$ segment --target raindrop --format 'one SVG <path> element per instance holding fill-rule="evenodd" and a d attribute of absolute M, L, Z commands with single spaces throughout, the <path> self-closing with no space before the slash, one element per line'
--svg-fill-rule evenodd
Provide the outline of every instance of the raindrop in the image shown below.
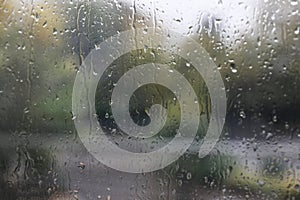
<path fill-rule="evenodd" d="M 257 143 L 254 143 L 253 146 L 253 150 L 254 152 L 257 151 L 258 147 Z"/>
<path fill-rule="evenodd" d="M 289 125 L 286 121 L 285 125 L 285 129 L 288 130 L 289 129 Z"/>
<path fill-rule="evenodd" d="M 268 134 L 267 132 L 266 140 L 269 140 L 273 135 L 273 134 L 269 132 Z"/>
<path fill-rule="evenodd" d="M 186 176 L 187 180 L 191 180 L 192 176 L 192 175 L 189 171 Z"/>
<path fill-rule="evenodd" d="M 55 28 L 53 28 L 53 35 L 57 35 L 57 29 Z"/>
<path fill-rule="evenodd" d="M 230 63 L 230 68 L 232 72 L 233 73 L 237 73 L 237 71 L 236 67 L 234 63 Z"/>
<path fill-rule="evenodd" d="M 181 186 L 182 186 L 183 183 L 181 179 L 178 180 L 178 185 Z"/>
<path fill-rule="evenodd" d="M 300 27 L 297 27 L 294 31 L 294 32 L 297 36 L 300 32 Z"/>
<path fill-rule="evenodd" d="M 265 185 L 265 182 L 262 180 L 258 180 L 258 185 L 262 187 L 263 186 Z"/>
<path fill-rule="evenodd" d="M 233 73 L 237 73 L 237 69 L 233 68 L 231 68 L 231 70 Z"/>
<path fill-rule="evenodd" d="M 278 120 L 277 116 L 275 114 L 272 119 L 272 120 L 275 124 Z"/>
<path fill-rule="evenodd" d="M 298 0 L 291 0 L 290 4 L 291 2 L 291 5 L 295 6 L 298 5 Z"/>
<path fill-rule="evenodd" d="M 82 162 L 80 162 L 78 167 L 81 169 L 85 169 L 85 164 Z"/>
<path fill-rule="evenodd" d="M 240 111 L 240 117 L 244 119 L 246 118 L 246 115 L 244 111 Z"/>
<path fill-rule="evenodd" d="M 42 26 L 44 29 L 47 25 L 47 21 L 45 21 Z"/>
<path fill-rule="evenodd" d="M 97 77 L 98 73 L 94 71 L 92 72 L 95 77 L 96 75 Z"/>
<path fill-rule="evenodd" d="M 26 114 L 30 112 L 29 108 L 24 108 L 24 113 Z"/>

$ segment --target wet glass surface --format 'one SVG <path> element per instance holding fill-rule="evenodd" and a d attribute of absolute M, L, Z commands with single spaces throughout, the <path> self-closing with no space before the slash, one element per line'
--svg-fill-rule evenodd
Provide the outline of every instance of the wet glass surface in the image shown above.
<path fill-rule="evenodd" d="M 300 2 L 296 0 L 260 1 L 242 0 L 184 1 L 134 1 L 120 0 L 86 1 L 2 0 L 0 6 L 0 169 L 0 199 L 117 199 L 256 199 L 300 199 L 300 134 L 298 113 L 300 106 L 299 92 L 300 54 Z M 199 149 L 204 140 L 215 107 L 206 80 L 211 77 L 201 77 L 193 63 L 179 55 L 184 49 L 186 55 L 196 53 L 187 39 L 179 41 L 174 51 L 169 52 L 162 48 L 149 48 L 139 34 L 134 35 L 126 41 L 116 41 L 120 44 L 132 44 L 144 46 L 117 57 L 110 55 L 114 61 L 104 71 L 95 89 L 94 102 L 95 113 L 88 118 L 97 121 L 111 143 L 121 149 L 137 153 L 153 152 L 170 143 L 178 133 L 182 117 L 181 109 L 186 105 L 180 103 L 180 84 L 174 81 L 174 75 L 177 71 L 189 82 L 197 97 L 193 102 L 199 106 L 199 127 L 192 144 L 181 157 L 162 169 L 145 173 L 129 173 L 116 170 L 105 165 L 91 154 L 74 124 L 79 119 L 72 107 L 72 94 L 81 88 L 73 88 L 76 77 L 81 69 L 88 69 L 87 57 L 93 50 L 100 51 L 103 41 L 129 30 L 137 34 L 140 29 L 146 38 L 154 30 L 172 30 L 184 37 L 191 38 L 208 53 L 223 81 L 227 102 L 225 123 L 217 143 L 207 156 L 199 157 Z M 148 63 L 157 63 L 168 65 L 170 69 L 159 74 L 165 82 L 178 85 L 178 93 L 158 84 L 146 84 L 135 90 L 129 101 L 129 115 L 136 125 L 145 127 L 153 122 L 158 126 L 161 115 L 165 111 L 166 121 L 159 133 L 151 138 L 135 137 L 120 127 L 114 118 L 111 96 L 121 77 L 137 66 Z M 156 37 L 164 45 L 172 42 L 171 34 L 164 38 Z M 115 152 L 107 152 L 108 157 L 116 158 Z M 90 76 L 98 76 L 97 71 L 90 70 Z M 142 79 L 146 79 L 149 74 L 141 73 Z M 195 119 L 191 117 L 188 122 L 194 123 Z M 161 66 L 153 65 L 159 71 Z M 160 104 L 155 110 L 152 106 Z M 123 87 L 129 87 L 129 81 Z"/>

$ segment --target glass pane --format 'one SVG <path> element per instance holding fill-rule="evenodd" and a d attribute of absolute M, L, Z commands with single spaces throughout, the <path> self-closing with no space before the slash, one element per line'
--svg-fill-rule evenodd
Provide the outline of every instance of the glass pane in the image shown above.
<path fill-rule="evenodd" d="M 298 121 L 300 57 L 300 4 L 298 0 L 258 1 L 244 0 L 182 1 L 176 0 L 154 1 L 105 0 L 101 1 L 79 0 L 37 0 L 33 1 L 2 0 L 0 6 L 0 172 L 0 199 L 165 199 L 300 199 L 299 159 L 300 151 L 299 147 L 300 130 Z"/>

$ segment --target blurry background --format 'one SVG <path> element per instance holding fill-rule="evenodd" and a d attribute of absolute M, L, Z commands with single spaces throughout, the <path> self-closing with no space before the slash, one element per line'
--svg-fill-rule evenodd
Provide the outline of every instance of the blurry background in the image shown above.
<path fill-rule="evenodd" d="M 1 0 L 0 9 L 0 169 L 0 199 L 181 199 L 300 199 L 300 157 L 299 140 L 300 134 L 298 113 L 300 106 L 299 92 L 300 86 L 300 2 L 296 0 L 231 0 L 216 0 L 206 1 L 188 0 L 138 1 L 104 0 L 100 1 L 50 0 Z M 90 51 L 107 38 L 125 30 L 144 28 L 146 32 L 148 27 L 167 28 L 193 38 L 206 49 L 218 67 L 225 84 L 228 101 L 227 119 L 219 142 L 210 155 L 202 159 L 197 158 L 197 142 L 201 140 L 207 127 L 210 110 L 210 100 L 204 81 L 186 61 L 175 55 L 171 59 L 157 50 L 134 51 L 119 58 L 111 65 L 99 82 L 96 98 L 96 105 L 99 122 L 112 140 L 122 141 L 121 146 L 130 146 L 133 139 L 120 131 L 114 122 L 110 107 L 110 95 L 117 80 L 129 69 L 140 64 L 158 61 L 170 65 L 185 75 L 197 93 L 202 114 L 201 128 L 193 146 L 182 158 L 163 170 L 145 174 L 130 174 L 118 172 L 103 165 L 89 155 L 80 141 L 73 124 L 71 108 L 72 93 L 76 72 Z M 174 135 L 180 119 L 180 108 L 172 93 L 161 86 L 149 85 L 138 90 L 131 100 L 131 114 L 136 123 L 143 125 L 149 123 L 148 108 L 158 102 L 168 109 L 168 121 L 160 136 L 149 144 L 154 148 L 171 139 Z"/>

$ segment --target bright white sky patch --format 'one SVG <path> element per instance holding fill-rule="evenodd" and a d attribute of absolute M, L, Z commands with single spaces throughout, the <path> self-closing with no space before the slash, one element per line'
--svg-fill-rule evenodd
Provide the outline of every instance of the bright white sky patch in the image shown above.
<path fill-rule="evenodd" d="M 249 32 L 256 24 L 255 20 L 256 8 L 258 5 L 256 0 L 242 0 L 238 1 L 234 0 L 161 0 L 151 1 L 143 0 L 131 1 L 125 0 L 132 5 L 135 4 L 138 11 L 143 13 L 148 16 L 150 15 L 157 20 L 157 25 L 161 25 L 165 27 L 170 28 L 180 33 L 185 34 L 189 33 L 191 29 L 195 32 L 201 21 L 201 17 L 209 16 L 213 16 L 211 24 L 218 27 L 218 30 L 223 37 L 222 43 L 229 45 L 241 37 L 245 32 Z M 217 21 L 213 19 L 218 19 L 219 21 Z"/>

